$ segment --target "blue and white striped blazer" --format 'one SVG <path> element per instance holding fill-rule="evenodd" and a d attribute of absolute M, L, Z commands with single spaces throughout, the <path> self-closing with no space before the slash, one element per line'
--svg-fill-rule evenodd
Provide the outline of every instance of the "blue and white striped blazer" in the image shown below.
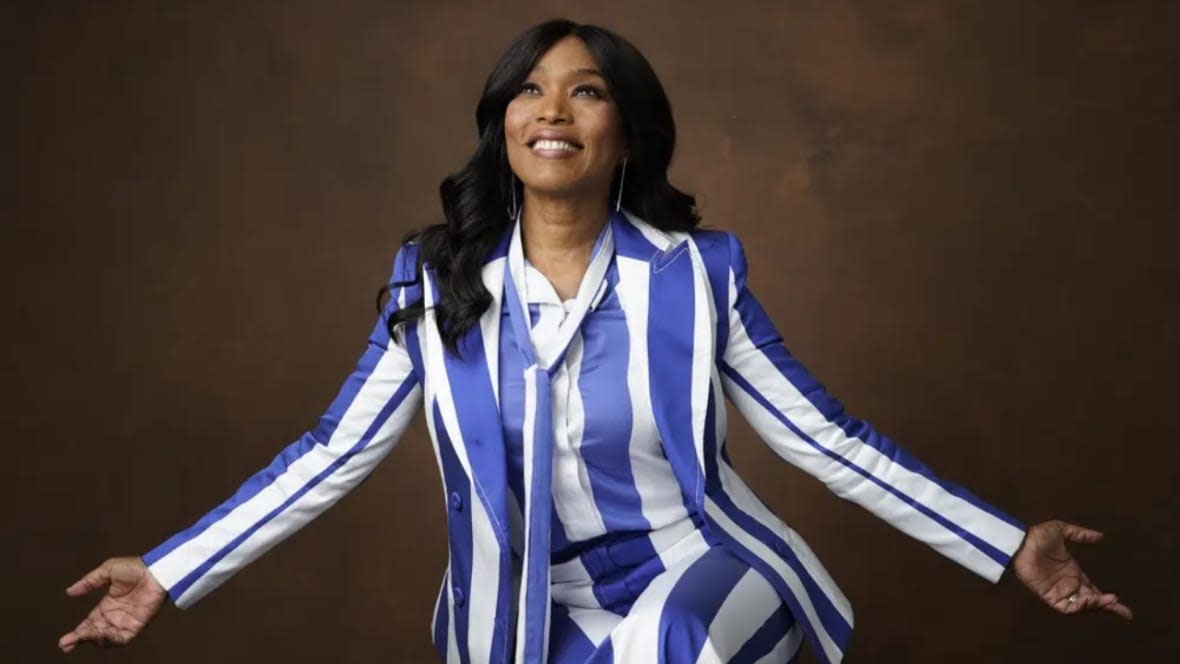
<path fill-rule="evenodd" d="M 854 621 L 849 603 L 802 538 L 776 517 L 737 476 L 725 450 L 726 412 L 721 396 L 727 397 L 778 455 L 822 480 L 836 494 L 853 501 L 983 577 L 996 582 L 1024 537 L 1025 526 L 962 488 L 938 479 L 928 468 L 862 420 L 854 419 L 789 353 L 763 309 L 746 287 L 746 258 L 736 235 L 720 231 L 662 232 L 627 211 L 611 216 L 620 279 L 648 295 L 646 316 L 628 320 L 630 335 L 646 355 L 646 379 L 660 438 L 686 502 L 726 547 L 769 580 L 801 626 L 820 661 L 839 662 Z M 443 481 L 450 558 L 435 607 L 434 641 L 450 662 L 509 662 L 514 658 L 511 633 L 520 573 L 512 567 L 504 444 L 498 401 L 498 352 L 508 235 L 485 263 L 482 277 L 494 301 L 463 340 L 461 357 L 444 351 L 432 309 L 438 291 L 429 265 L 416 276 L 416 246 L 408 245 L 398 252 L 391 279 L 397 286 L 384 314 L 424 297 L 427 312 L 391 340 L 380 319 L 356 368 L 317 425 L 281 452 L 269 466 L 248 479 L 230 499 L 143 557 L 176 604 L 185 608 L 310 520 L 363 480 L 396 443 L 422 404 Z"/>

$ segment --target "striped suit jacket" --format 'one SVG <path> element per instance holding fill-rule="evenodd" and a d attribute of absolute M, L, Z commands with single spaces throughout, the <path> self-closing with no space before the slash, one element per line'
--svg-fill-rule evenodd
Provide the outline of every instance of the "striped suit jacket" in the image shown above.
<path fill-rule="evenodd" d="M 850 416 L 787 350 L 769 318 L 746 286 L 747 264 L 738 237 L 723 231 L 662 232 L 627 211 L 612 217 L 619 280 L 649 294 L 645 313 L 629 323 L 633 353 L 639 353 L 661 441 L 686 503 L 726 547 L 770 581 L 803 629 L 820 661 L 840 661 L 854 621 L 848 601 L 801 537 L 775 516 L 735 473 L 725 448 L 726 396 L 778 455 L 820 479 L 837 495 L 853 501 L 983 577 L 996 582 L 1024 537 L 1025 526 L 961 488 L 937 478 L 929 469 L 867 423 Z M 283 450 L 270 465 L 246 481 L 230 499 L 143 557 L 176 604 L 185 608 L 315 516 L 364 479 L 395 444 L 422 405 L 444 486 L 450 556 L 433 613 L 433 639 L 449 662 L 507 662 L 513 660 L 512 629 L 520 574 L 512 565 L 505 452 L 498 402 L 498 341 L 508 234 L 485 262 L 482 278 L 494 301 L 462 341 L 460 356 L 444 351 L 432 307 L 439 293 L 430 265 L 416 275 L 416 246 L 405 245 L 394 258 L 392 297 L 383 314 L 424 298 L 427 313 L 390 338 L 381 319 L 374 328 L 366 351 L 318 425 Z"/>

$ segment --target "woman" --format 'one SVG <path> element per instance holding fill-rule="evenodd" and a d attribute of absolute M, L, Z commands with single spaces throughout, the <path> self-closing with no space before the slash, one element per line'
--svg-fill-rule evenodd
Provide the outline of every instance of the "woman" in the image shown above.
<path fill-rule="evenodd" d="M 803 541 L 768 510 L 735 474 L 724 449 L 724 394 L 777 453 L 912 536 L 993 582 L 1011 565 L 1018 579 L 1059 612 L 1104 609 L 1130 619 L 1130 609 L 1092 585 L 1065 548 L 1064 541 L 1094 542 L 1100 533 L 1056 520 L 1028 527 L 943 480 L 865 422 L 853 419 L 789 353 L 748 287 L 742 244 L 730 233 L 700 230 L 693 199 L 666 181 L 675 135 L 669 103 L 650 65 L 631 44 L 605 29 L 556 19 L 528 30 L 511 46 L 490 75 L 477 110 L 480 142 L 469 164 L 441 186 L 446 222 L 423 231 L 397 253 L 387 303 L 364 356 L 321 421 L 217 508 L 146 555 L 108 560 L 66 591 L 75 596 L 106 586 L 107 594 L 85 620 L 58 643 L 67 652 L 82 642 L 125 644 L 147 624 L 167 597 L 186 608 L 357 485 L 396 442 L 423 403 L 446 494 L 450 556 L 434 615 L 434 643 L 446 661 L 601 662 L 790 661 L 806 639 L 822 661 L 840 661 L 853 621 L 847 601 Z"/>

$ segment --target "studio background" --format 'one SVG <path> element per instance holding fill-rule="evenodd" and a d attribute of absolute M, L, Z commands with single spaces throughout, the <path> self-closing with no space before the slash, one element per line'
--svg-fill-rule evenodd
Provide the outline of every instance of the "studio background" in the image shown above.
<path fill-rule="evenodd" d="M 792 350 L 845 406 L 952 479 L 1029 524 L 1056 516 L 1106 531 L 1107 543 L 1072 548 L 1099 587 L 1117 592 L 1137 613 L 1129 625 L 1110 615 L 1058 616 L 1008 578 L 995 587 L 871 516 L 773 455 L 731 408 L 729 444 L 734 463 L 764 500 L 811 544 L 855 607 L 851 662 L 1153 661 L 1176 649 L 1163 638 L 1177 614 L 1177 301 L 1178 10 L 1169 2 L 519 2 L 25 2 L 3 11 L 8 131 L 0 272 L 6 293 L 2 427 L 11 459 L 4 485 L 9 631 L 0 659 L 16 662 L 64 662 L 54 645 L 97 601 L 66 599 L 63 588 L 108 556 L 142 553 L 208 511 L 315 422 L 357 360 L 376 317 L 374 298 L 403 235 L 440 217 L 437 184 L 466 161 L 475 144 L 474 105 L 495 58 L 520 31 L 553 15 L 604 25 L 633 41 L 653 63 L 673 103 L 680 136 L 672 181 L 696 196 L 706 224 L 739 233 L 750 255 L 751 283 Z M 170 607 L 125 651 L 76 651 L 74 660 L 134 662 L 432 662 L 428 620 L 446 559 L 443 495 L 425 426 L 420 418 L 369 480 L 320 518 L 186 612 Z"/>

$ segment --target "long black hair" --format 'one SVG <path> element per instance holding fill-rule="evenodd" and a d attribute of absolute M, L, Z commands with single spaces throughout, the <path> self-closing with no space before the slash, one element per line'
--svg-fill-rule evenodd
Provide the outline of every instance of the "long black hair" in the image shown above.
<path fill-rule="evenodd" d="M 482 266 L 511 223 L 507 214 L 516 180 L 508 164 L 503 122 L 507 105 L 514 99 L 538 59 L 559 40 L 572 34 L 582 40 L 600 69 L 620 114 L 628 156 L 622 205 L 660 230 L 688 230 L 700 224 L 694 197 L 670 185 L 666 174 L 675 147 L 675 128 L 671 108 L 663 88 L 649 62 L 632 44 L 608 29 L 555 18 L 533 27 L 521 34 L 503 54 L 488 77 L 475 112 L 479 138 L 475 152 L 463 168 L 442 180 L 440 191 L 445 221 L 409 235 L 405 240 L 418 242 L 416 277 L 420 281 L 423 263 L 432 266 L 440 295 L 435 303 L 442 341 L 451 352 L 458 353 L 458 340 L 475 324 L 493 300 L 481 281 Z M 385 322 L 392 338 L 396 325 L 420 317 L 425 312 L 422 299 L 394 312 Z M 617 176 L 611 185 L 610 200 L 617 196 Z M 378 301 L 387 290 L 398 283 L 385 285 L 378 294 Z"/>

